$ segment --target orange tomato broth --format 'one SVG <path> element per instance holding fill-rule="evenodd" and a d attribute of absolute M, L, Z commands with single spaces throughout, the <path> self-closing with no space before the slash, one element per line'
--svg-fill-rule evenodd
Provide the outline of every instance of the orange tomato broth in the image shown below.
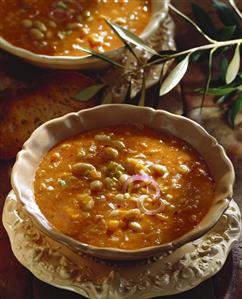
<path fill-rule="evenodd" d="M 34 187 L 36 200 L 41 210 L 51 224 L 66 235 L 85 243 L 101 247 L 109 247 L 127 249 L 135 249 L 163 244 L 179 237 L 193 229 L 201 220 L 207 212 L 213 199 L 214 189 L 214 183 L 204 159 L 190 145 L 174 136 L 152 130 L 152 129 L 126 125 L 121 125 L 83 133 L 68 139 L 53 147 L 43 158 L 36 172 Z M 140 175 L 151 178 L 159 185 L 160 193 L 159 199 L 155 198 L 155 187 L 150 181 L 137 181 L 126 183 L 135 175 Z M 142 208 L 139 204 L 140 196 L 146 194 L 147 198 L 143 202 Z M 154 215 L 147 215 L 146 211 L 153 211 L 158 210 Z"/>
<path fill-rule="evenodd" d="M 78 46 L 89 48 L 98 52 L 103 52 L 115 49 L 121 46 L 122 42 L 118 38 L 105 22 L 103 18 L 108 19 L 138 35 L 144 30 L 149 21 L 151 8 L 150 0 L 62 0 L 58 1 L 36 0 L 0 0 L 0 35 L 14 45 L 31 51 L 35 53 L 55 56 L 59 55 L 72 56 L 85 56 L 87 54 L 77 49 Z"/>

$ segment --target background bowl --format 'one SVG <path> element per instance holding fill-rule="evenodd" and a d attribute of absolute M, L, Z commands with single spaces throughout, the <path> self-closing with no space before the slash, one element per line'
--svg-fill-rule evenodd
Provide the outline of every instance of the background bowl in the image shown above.
<path fill-rule="evenodd" d="M 47 55 L 37 54 L 28 50 L 15 46 L 4 39 L 0 35 L 0 48 L 16 56 L 17 56 L 34 65 L 41 67 L 53 69 L 70 69 L 74 70 L 79 69 L 95 69 L 104 67 L 108 65 L 108 63 L 96 58 L 91 57 L 90 55 L 84 56 L 51 56 Z M 169 5 L 170 0 L 151 0 L 151 18 L 148 24 L 145 29 L 140 36 L 142 39 L 147 40 L 157 29 L 168 13 Z M 116 59 L 120 58 L 120 55 L 124 49 L 124 47 L 120 47 L 120 48 L 110 51 L 104 53 L 111 58 Z"/>
<path fill-rule="evenodd" d="M 14 192 L 22 203 L 34 223 L 46 234 L 53 239 L 67 246 L 77 253 L 84 253 L 102 258 L 114 260 L 132 260 L 145 258 L 180 246 L 199 237 L 209 230 L 219 219 L 227 207 L 232 195 L 234 179 L 234 172 L 232 164 L 226 155 L 224 150 L 213 137 L 208 134 L 200 125 L 186 118 L 160 110 L 156 110 L 146 107 L 140 107 L 121 104 L 114 104 L 112 105 L 104 105 L 81 111 L 77 113 L 71 113 L 59 118 L 49 121 L 38 128 L 34 132 L 24 145 L 22 149 L 17 156 L 16 162 L 13 168 L 11 180 Z M 90 130 L 118 124 L 143 124 L 158 131 L 161 130 L 174 135 L 182 139 L 192 145 L 203 157 L 208 165 L 215 182 L 215 192 L 213 201 L 208 212 L 199 224 L 191 231 L 169 243 L 135 250 L 126 250 L 110 248 L 103 248 L 81 243 L 57 231 L 47 220 L 40 210 L 35 200 L 33 186 L 36 169 L 45 153 L 56 144 L 65 139 L 76 134 Z"/>

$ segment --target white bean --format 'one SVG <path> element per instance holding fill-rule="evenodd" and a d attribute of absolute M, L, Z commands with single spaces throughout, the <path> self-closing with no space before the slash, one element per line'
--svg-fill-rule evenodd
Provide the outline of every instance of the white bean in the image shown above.
<path fill-rule="evenodd" d="M 98 134 L 94 136 L 94 139 L 101 142 L 106 142 L 110 141 L 111 137 L 107 135 L 103 134 Z"/>
<path fill-rule="evenodd" d="M 119 150 L 124 150 L 126 147 L 123 141 L 119 140 L 112 140 L 111 143 L 113 146 Z"/>
<path fill-rule="evenodd" d="M 98 191 L 102 190 L 103 186 L 103 183 L 101 181 L 97 180 L 93 181 L 90 183 L 90 189 L 93 191 Z"/>
<path fill-rule="evenodd" d="M 118 158 L 119 154 L 119 152 L 115 149 L 111 147 L 106 147 L 104 150 L 104 154 L 105 158 L 109 160 Z"/>
<path fill-rule="evenodd" d="M 24 19 L 21 23 L 23 27 L 27 29 L 32 27 L 32 21 L 29 19 Z"/>
<path fill-rule="evenodd" d="M 88 171 L 95 171 L 96 169 L 92 164 L 86 163 L 77 163 L 71 166 L 73 167 L 71 168 L 73 173 L 78 175 L 82 175 L 86 173 Z"/>
<path fill-rule="evenodd" d="M 33 39 L 40 40 L 44 38 L 44 34 L 39 30 L 35 28 L 32 28 L 30 31 L 30 35 Z"/>
<path fill-rule="evenodd" d="M 130 222 L 129 224 L 129 228 L 130 228 L 135 231 L 138 232 L 142 231 L 142 225 L 141 227 L 140 223 L 136 222 L 132 221 L 134 222 Z"/>

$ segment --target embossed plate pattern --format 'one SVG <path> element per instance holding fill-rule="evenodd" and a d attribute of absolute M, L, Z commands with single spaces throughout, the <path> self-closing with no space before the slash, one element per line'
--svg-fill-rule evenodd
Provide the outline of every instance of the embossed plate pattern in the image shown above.
<path fill-rule="evenodd" d="M 176 250 L 145 261 L 122 263 L 114 263 L 97 260 L 84 256 L 79 256 L 42 234 L 33 224 L 16 198 L 12 190 L 6 200 L 3 213 L 3 224 L 8 233 L 13 251 L 17 259 L 38 278 L 54 286 L 69 290 L 93 299 L 143 299 L 174 294 L 189 290 L 218 272 L 223 265 L 232 246 L 239 238 L 241 230 L 241 215 L 238 207 L 234 200 L 231 201 L 229 207 L 215 226 L 206 234 L 195 242 L 189 243 Z"/>

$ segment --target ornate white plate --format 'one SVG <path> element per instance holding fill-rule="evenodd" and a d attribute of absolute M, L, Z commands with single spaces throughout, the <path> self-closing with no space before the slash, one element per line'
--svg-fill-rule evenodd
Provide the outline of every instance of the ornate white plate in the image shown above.
<path fill-rule="evenodd" d="M 238 207 L 234 200 L 231 201 L 229 207 L 215 226 L 206 234 L 195 242 L 189 243 L 176 250 L 148 260 L 136 262 L 118 263 L 105 262 L 84 256 L 79 256 L 42 234 L 33 224 L 16 198 L 12 190 L 6 200 L 3 213 L 3 224 L 8 233 L 13 251 L 17 259 L 39 279 L 59 288 L 67 289 L 89 298 L 96 299 L 143 299 L 179 293 L 193 288 L 219 271 L 223 265 L 232 246 L 239 238 L 241 230 L 241 215 Z"/>

